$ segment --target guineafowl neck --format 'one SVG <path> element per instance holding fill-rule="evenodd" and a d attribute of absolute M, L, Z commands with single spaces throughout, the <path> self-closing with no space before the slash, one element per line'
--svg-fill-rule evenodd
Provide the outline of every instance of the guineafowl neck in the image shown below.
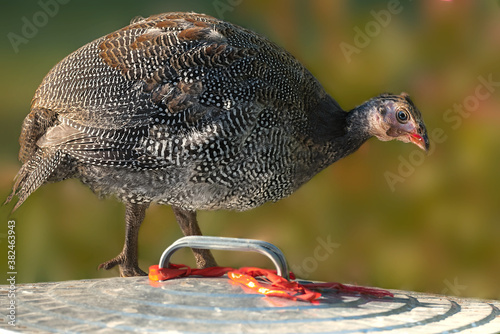
<path fill-rule="evenodd" d="M 371 136 L 368 131 L 370 106 L 366 104 L 358 107 L 349 112 L 345 112 L 338 104 L 338 103 L 328 96 L 321 100 L 310 114 L 311 118 L 310 122 L 311 134 L 311 139 L 314 144 L 311 150 L 312 157 L 313 162 L 310 167 L 311 169 L 310 174 L 312 175 L 354 152 Z"/>
<path fill-rule="evenodd" d="M 366 102 L 350 111 L 347 115 L 346 120 L 346 139 L 351 141 L 353 146 L 357 145 L 358 149 L 366 140 L 373 136 L 370 133 L 370 123 L 371 111 L 373 110 L 373 106 L 370 102 Z"/>
<path fill-rule="evenodd" d="M 366 103 L 352 110 L 346 114 L 345 127 L 345 132 L 343 136 L 333 140 L 331 147 L 334 150 L 331 163 L 332 163 L 349 155 L 356 151 L 360 146 L 372 136 L 369 132 L 369 119 L 371 108 L 370 103 Z"/>

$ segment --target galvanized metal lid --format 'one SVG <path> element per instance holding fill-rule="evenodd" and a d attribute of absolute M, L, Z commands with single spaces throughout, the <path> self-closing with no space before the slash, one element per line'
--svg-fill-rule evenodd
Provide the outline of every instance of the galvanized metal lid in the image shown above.
<path fill-rule="evenodd" d="M 17 287 L 16 327 L 9 326 L 7 322 L 8 309 L 2 306 L 0 327 L 18 332 L 111 333 L 132 332 L 181 333 L 355 333 L 375 331 L 380 332 L 399 330 L 406 333 L 434 333 L 441 332 L 494 333 L 500 330 L 500 302 L 458 299 L 435 295 L 395 291 L 395 298 L 374 299 L 369 297 L 340 295 L 332 292 L 324 295 L 319 304 L 315 304 L 253 294 L 247 294 L 240 286 L 232 285 L 227 278 L 183 278 L 157 283 L 154 287 L 146 277 L 136 277 L 29 284 L 22 284 Z M 2 294 L 7 290 L 7 286 L 1 286 Z"/>

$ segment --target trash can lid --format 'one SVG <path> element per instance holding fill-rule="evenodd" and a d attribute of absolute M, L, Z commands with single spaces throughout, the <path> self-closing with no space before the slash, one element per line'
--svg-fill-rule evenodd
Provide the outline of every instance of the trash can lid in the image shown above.
<path fill-rule="evenodd" d="M 315 304 L 253 294 L 243 290 L 241 286 L 232 284 L 227 277 L 211 278 L 186 277 L 152 284 L 146 277 L 134 277 L 27 284 L 17 284 L 16 291 L 15 327 L 8 325 L 8 310 L 4 307 L 0 312 L 3 318 L 0 327 L 18 332 L 113 333 L 127 332 L 186 333 L 354 333 L 372 331 L 383 332 L 401 329 L 406 333 L 421 332 L 454 332 L 458 330 L 469 329 L 468 333 L 492 333 L 500 330 L 500 302 L 453 298 L 442 296 L 392 290 L 395 298 L 375 298 L 331 292 L 324 293 L 319 303 Z M 9 289 L 4 284 L 0 289 L 4 293 Z"/>

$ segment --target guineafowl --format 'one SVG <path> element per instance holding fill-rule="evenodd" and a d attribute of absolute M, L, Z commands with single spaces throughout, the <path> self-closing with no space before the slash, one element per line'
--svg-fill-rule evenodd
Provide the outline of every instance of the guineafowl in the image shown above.
<path fill-rule="evenodd" d="M 46 75 L 33 98 L 30 112 L 22 126 L 19 158 L 23 163 L 7 202 L 17 195 L 16 210 L 41 184 L 72 178 L 79 179 L 97 194 L 115 196 L 126 205 L 126 232 L 124 248 L 118 256 L 100 265 L 105 270 L 118 265 L 122 276 L 144 275 L 137 262 L 138 232 L 150 202 L 171 205 L 184 235 L 201 235 L 196 218 L 196 210 L 247 210 L 288 196 L 326 167 L 354 152 L 371 136 L 386 141 L 394 139 L 415 144 L 426 151 L 430 146 L 422 116 L 407 94 L 382 94 L 347 112 L 328 94 L 310 72 L 289 53 L 261 35 L 233 24 L 202 14 L 176 12 L 135 19 L 128 26 L 85 45 L 62 60 Z M 194 249 L 197 266 L 204 267 L 217 265 L 210 251 Z"/>

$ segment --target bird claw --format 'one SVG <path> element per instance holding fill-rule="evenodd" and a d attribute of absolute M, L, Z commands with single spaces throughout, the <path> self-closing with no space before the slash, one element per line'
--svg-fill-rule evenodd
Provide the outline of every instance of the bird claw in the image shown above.
<path fill-rule="evenodd" d="M 102 269 L 109 270 L 117 265 L 119 266 L 120 276 L 123 277 L 146 276 L 149 274 L 140 269 L 137 263 L 131 263 L 125 259 L 125 257 L 121 254 L 114 258 L 99 265 L 97 269 Z"/>

